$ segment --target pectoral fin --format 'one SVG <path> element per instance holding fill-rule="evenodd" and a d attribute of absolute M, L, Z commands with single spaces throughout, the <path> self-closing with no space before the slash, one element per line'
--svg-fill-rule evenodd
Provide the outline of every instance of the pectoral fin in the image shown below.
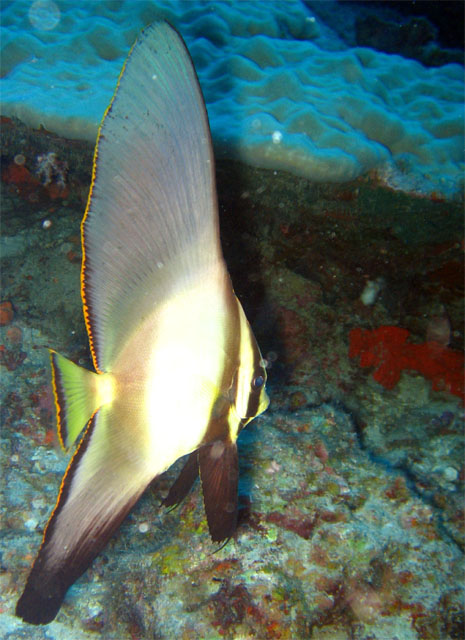
<path fill-rule="evenodd" d="M 81 442 L 69 465 L 63 480 L 57 503 L 45 531 L 42 545 L 27 581 L 25 589 L 17 604 L 16 614 L 25 621 L 34 624 L 46 624 L 54 619 L 68 589 L 85 571 L 98 553 L 104 548 L 109 539 L 138 499 L 152 478 L 149 473 L 136 439 L 130 449 L 122 435 L 125 430 L 117 431 L 110 429 L 115 422 L 115 412 L 110 408 L 102 407 L 89 423 Z"/>
<path fill-rule="evenodd" d="M 113 387 L 112 376 L 108 374 L 99 375 L 80 366 L 69 360 L 53 350 L 50 350 L 52 377 L 52 382 L 57 412 L 57 429 L 60 442 L 65 450 L 75 443 L 92 415 L 104 404 L 113 400 Z"/>
<path fill-rule="evenodd" d="M 237 448 L 235 443 L 228 441 L 217 440 L 212 443 L 202 447 L 198 451 L 198 457 L 205 509 L 211 538 L 215 542 L 220 542 L 231 537 L 234 532 L 237 520 L 238 482 L 239 473 Z"/>

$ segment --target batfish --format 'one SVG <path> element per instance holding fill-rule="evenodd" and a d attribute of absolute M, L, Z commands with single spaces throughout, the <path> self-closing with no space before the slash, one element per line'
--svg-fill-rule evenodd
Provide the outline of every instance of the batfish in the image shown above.
<path fill-rule="evenodd" d="M 43 540 L 15 614 L 30 624 L 46 624 L 54 619 L 70 586 L 80 577 L 101 550 L 152 480 L 171 466 L 178 458 L 191 454 L 164 503 L 171 506 L 182 500 L 199 474 L 209 529 L 213 542 L 230 538 L 236 526 L 238 479 L 237 436 L 244 426 L 268 407 L 265 364 L 239 300 L 235 296 L 221 250 L 212 145 L 205 105 L 191 58 L 179 34 L 166 22 L 158 22 L 142 31 L 123 66 L 114 95 L 100 126 L 94 155 L 92 185 L 81 226 L 82 248 L 81 291 L 85 320 L 95 372 L 84 369 L 51 350 L 51 363 L 59 439 L 66 450 L 81 438 L 63 478 L 57 501 L 45 530 Z"/>

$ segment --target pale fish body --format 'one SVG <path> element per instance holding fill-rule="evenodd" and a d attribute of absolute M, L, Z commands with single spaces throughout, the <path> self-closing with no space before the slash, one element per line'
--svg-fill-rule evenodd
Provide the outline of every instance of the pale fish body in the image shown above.
<path fill-rule="evenodd" d="M 114 97 L 105 114 L 96 144 L 92 186 L 81 227 L 83 255 L 81 278 L 84 315 L 96 373 L 83 369 L 52 350 L 51 357 L 59 436 L 64 447 L 71 447 L 85 430 L 63 478 L 57 502 L 45 531 L 42 544 L 16 609 L 17 615 L 31 624 L 46 624 L 55 618 L 68 589 L 93 561 L 148 485 L 180 457 L 191 454 L 164 502 L 169 506 L 180 502 L 200 474 L 209 529 L 214 542 L 230 538 L 236 525 L 238 470 L 236 439 L 241 429 L 268 406 L 264 363 L 240 303 L 234 294 L 221 251 L 212 147 L 206 111 L 194 69 L 182 38 L 165 22 L 153 24 L 142 32 L 123 67 Z"/>

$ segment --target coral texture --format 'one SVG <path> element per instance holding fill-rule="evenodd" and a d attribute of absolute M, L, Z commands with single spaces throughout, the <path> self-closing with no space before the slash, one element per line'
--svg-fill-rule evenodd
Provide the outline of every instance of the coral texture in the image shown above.
<path fill-rule="evenodd" d="M 68 137 L 95 140 L 98 125 L 111 97 L 126 54 L 141 29 L 155 19 L 167 19 L 182 33 L 192 55 L 206 101 L 217 154 L 264 168 L 285 170 L 314 180 L 338 182 L 353 179 L 372 169 L 387 183 L 395 188 L 424 193 L 457 194 L 463 185 L 463 66 L 451 63 L 437 68 L 424 68 L 419 62 L 364 47 L 350 47 L 300 0 L 282 2 L 220 1 L 189 3 L 176 0 L 101 2 L 86 0 L 79 3 L 44 3 L 56 7 L 45 22 L 31 11 L 31 2 L 19 1 L 2 4 L 2 113 Z"/>

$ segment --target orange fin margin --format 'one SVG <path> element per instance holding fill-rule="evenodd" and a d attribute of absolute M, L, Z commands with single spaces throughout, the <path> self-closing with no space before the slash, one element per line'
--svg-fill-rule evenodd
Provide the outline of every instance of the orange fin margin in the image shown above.
<path fill-rule="evenodd" d="M 77 519 L 75 528 L 65 514 L 64 521 L 60 520 L 64 512 L 69 511 L 83 513 L 84 518 L 91 509 L 102 500 L 98 481 L 88 480 L 94 488 L 91 499 L 83 503 L 81 488 L 82 479 L 80 475 L 83 461 L 93 445 L 93 438 L 99 415 L 98 411 L 89 423 L 78 447 L 68 466 L 62 481 L 57 502 L 45 530 L 41 546 L 26 583 L 23 593 L 17 603 L 16 615 L 31 624 L 47 624 L 53 620 L 58 612 L 68 589 L 87 569 L 94 559 L 107 544 L 110 538 L 139 498 L 148 483 L 143 481 L 123 500 L 119 499 L 112 510 L 98 510 L 89 527 L 81 529 L 81 521 Z"/>

